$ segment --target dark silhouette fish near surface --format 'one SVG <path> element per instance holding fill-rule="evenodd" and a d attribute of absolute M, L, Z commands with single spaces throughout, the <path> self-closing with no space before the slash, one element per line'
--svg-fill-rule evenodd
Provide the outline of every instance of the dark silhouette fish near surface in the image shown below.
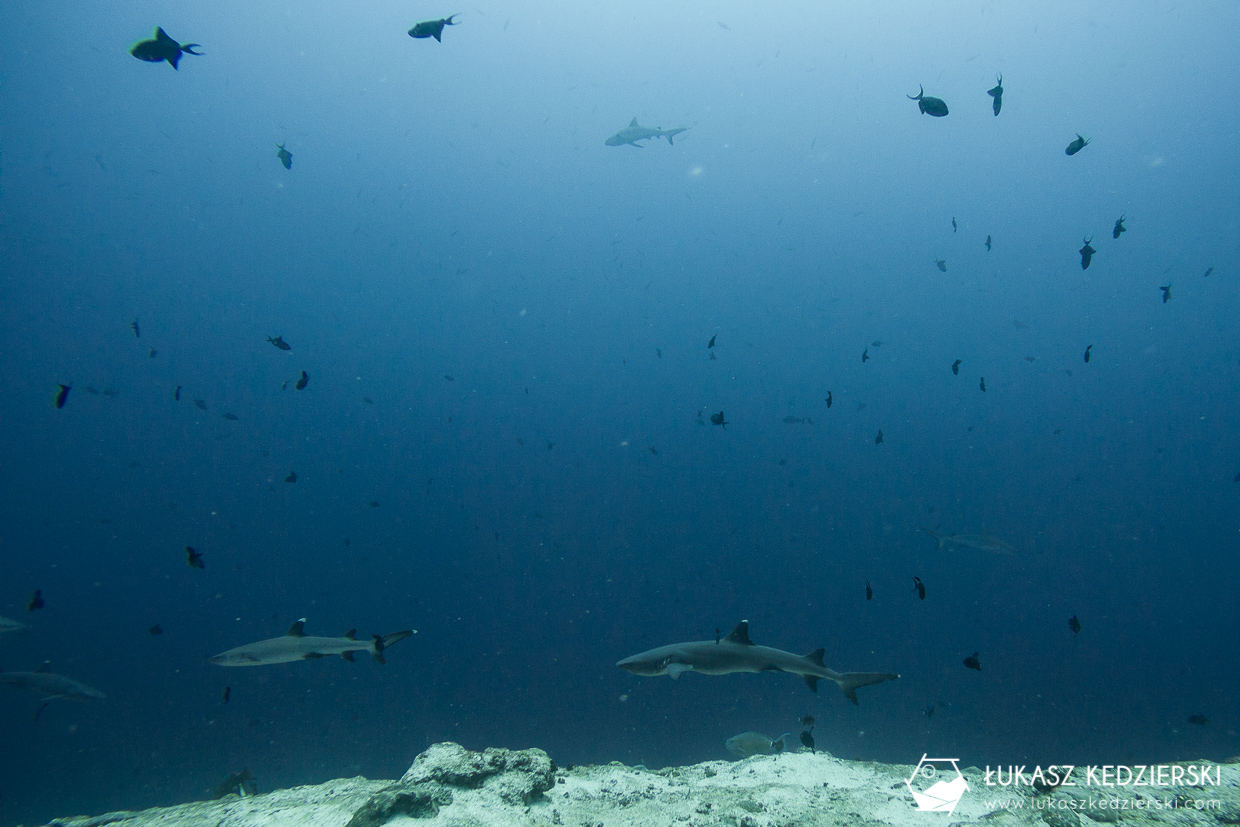
<path fill-rule="evenodd" d="M 408 35 L 415 39 L 434 38 L 437 42 L 442 42 L 441 38 L 444 27 L 458 25 L 453 19 L 460 14 L 454 14 L 446 18 L 424 21 L 418 23 L 408 30 Z"/>
<path fill-rule="evenodd" d="M 924 87 L 919 89 L 919 94 L 916 96 L 907 96 L 910 100 L 918 101 L 919 111 L 923 114 L 927 114 L 933 117 L 943 117 L 949 114 L 948 106 L 942 99 L 924 95 Z"/>
<path fill-rule="evenodd" d="M 151 38 L 137 43 L 130 48 L 130 54 L 140 60 L 157 63 L 166 61 L 175 69 L 179 69 L 178 65 L 182 54 L 187 54 L 199 56 L 202 52 L 193 50 L 201 48 L 199 44 L 193 43 L 180 44 L 169 36 L 161 27 L 157 27 Z"/>

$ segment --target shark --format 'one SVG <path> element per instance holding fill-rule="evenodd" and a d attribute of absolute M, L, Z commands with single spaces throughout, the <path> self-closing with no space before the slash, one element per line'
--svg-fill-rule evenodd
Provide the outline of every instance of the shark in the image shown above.
<path fill-rule="evenodd" d="M 49 671 L 50 662 L 46 661 L 34 672 L 16 672 L 0 671 L 0 685 L 6 685 L 18 689 L 25 689 L 33 691 L 44 698 L 35 713 L 35 719 L 52 700 L 60 699 L 81 700 L 105 699 L 104 693 L 78 681 Z"/>
<path fill-rule="evenodd" d="M 627 144 L 642 148 L 636 141 L 646 139 L 656 139 L 660 137 L 666 137 L 670 145 L 673 145 L 673 137 L 687 130 L 687 128 L 675 128 L 667 130 L 640 126 L 635 116 L 630 124 L 605 141 L 606 146 L 621 146 Z"/>
<path fill-rule="evenodd" d="M 953 545 L 970 548 L 991 553 L 1009 555 L 1014 555 L 1018 552 L 1013 546 L 998 538 L 983 534 L 965 534 L 945 535 L 932 530 L 923 528 L 922 530 L 937 541 L 937 550 L 941 550 L 948 545 Z"/>
<path fill-rule="evenodd" d="M 338 637 L 309 636 L 303 631 L 307 619 L 303 618 L 295 622 L 283 636 L 260 641 L 236 647 L 209 658 L 209 662 L 222 666 L 258 666 L 337 656 L 353 663 L 355 652 L 367 652 L 380 664 L 386 663 L 384 652 L 391 645 L 415 634 L 417 630 L 405 630 L 382 636 L 373 635 L 371 640 L 357 640 L 355 628 Z"/>
<path fill-rule="evenodd" d="M 821 648 L 803 656 L 773 648 L 754 644 L 750 639 L 747 620 L 743 620 L 723 639 L 676 643 L 649 650 L 621 660 L 615 665 L 634 674 L 642 676 L 660 676 L 666 674 L 676 681 L 686 672 L 716 675 L 737 673 L 784 672 L 800 675 L 810 690 L 817 692 L 818 680 L 825 678 L 836 683 L 851 703 L 859 704 L 856 694 L 858 688 L 900 678 L 896 673 L 840 673 L 825 667 Z"/>
<path fill-rule="evenodd" d="M 26 624 L 21 623 L 17 621 L 2 617 L 0 617 L 0 634 L 7 632 L 14 632 L 27 628 Z"/>

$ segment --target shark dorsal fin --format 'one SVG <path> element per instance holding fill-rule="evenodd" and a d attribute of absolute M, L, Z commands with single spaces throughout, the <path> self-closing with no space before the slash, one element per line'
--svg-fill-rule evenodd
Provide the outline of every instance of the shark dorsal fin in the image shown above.
<path fill-rule="evenodd" d="M 37 673 L 45 673 L 50 671 L 50 661 L 45 661 L 34 671 Z"/>
<path fill-rule="evenodd" d="M 740 622 L 726 638 L 726 642 L 743 645 L 754 645 L 750 639 L 748 631 L 748 621 L 744 620 Z"/>
<path fill-rule="evenodd" d="M 816 665 L 825 667 L 824 656 L 825 651 L 822 647 L 804 656 L 809 660 Z"/>
<path fill-rule="evenodd" d="M 307 619 L 303 618 L 293 624 L 286 633 L 286 636 L 300 637 L 304 637 L 304 625 Z"/>
<path fill-rule="evenodd" d="M 350 640 L 356 640 L 356 635 L 357 629 L 353 628 L 344 633 L 343 637 Z"/>
<path fill-rule="evenodd" d="M 634 118 L 631 121 L 629 127 L 636 127 L 638 126 L 638 122 L 636 117 L 632 117 Z"/>

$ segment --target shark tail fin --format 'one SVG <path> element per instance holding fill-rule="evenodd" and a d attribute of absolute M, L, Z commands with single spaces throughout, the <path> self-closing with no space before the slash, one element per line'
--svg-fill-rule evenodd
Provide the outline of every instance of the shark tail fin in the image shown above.
<path fill-rule="evenodd" d="M 674 136 L 683 132 L 687 130 L 687 128 L 674 128 L 676 129 L 667 130 L 665 134 L 669 142 L 669 145 L 674 145 L 673 140 Z"/>
<path fill-rule="evenodd" d="M 382 636 L 373 635 L 374 641 L 373 657 L 378 662 L 382 664 L 386 663 L 383 653 L 390 646 L 413 635 L 417 630 L 406 630 Z"/>
<path fill-rule="evenodd" d="M 900 676 L 892 673 L 842 673 L 835 680 L 847 698 L 854 704 L 859 704 L 856 694 L 856 689 L 862 687 L 896 679 Z"/>
<path fill-rule="evenodd" d="M 945 536 L 930 529 L 923 528 L 922 530 L 936 540 L 937 546 L 935 551 L 940 551 L 943 549 L 945 542 Z"/>

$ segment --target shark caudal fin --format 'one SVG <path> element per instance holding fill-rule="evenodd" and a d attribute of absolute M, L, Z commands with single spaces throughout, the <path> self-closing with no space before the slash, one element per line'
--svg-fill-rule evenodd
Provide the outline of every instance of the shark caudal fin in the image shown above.
<path fill-rule="evenodd" d="M 664 134 L 667 138 L 669 142 L 669 145 L 673 145 L 673 137 L 687 130 L 687 128 L 677 128 L 665 131 Z"/>
<path fill-rule="evenodd" d="M 936 550 L 942 550 L 946 541 L 946 537 L 930 529 L 923 528 L 922 530 L 936 540 L 937 545 Z"/>
<path fill-rule="evenodd" d="M 382 636 L 373 635 L 374 641 L 374 646 L 372 654 L 375 660 L 381 664 L 387 663 L 382 653 L 390 646 L 415 634 L 417 630 L 406 630 Z"/>
<path fill-rule="evenodd" d="M 859 704 L 856 694 L 856 689 L 862 687 L 900 678 L 899 674 L 887 673 L 842 673 L 835 680 L 847 698 L 854 704 Z"/>

